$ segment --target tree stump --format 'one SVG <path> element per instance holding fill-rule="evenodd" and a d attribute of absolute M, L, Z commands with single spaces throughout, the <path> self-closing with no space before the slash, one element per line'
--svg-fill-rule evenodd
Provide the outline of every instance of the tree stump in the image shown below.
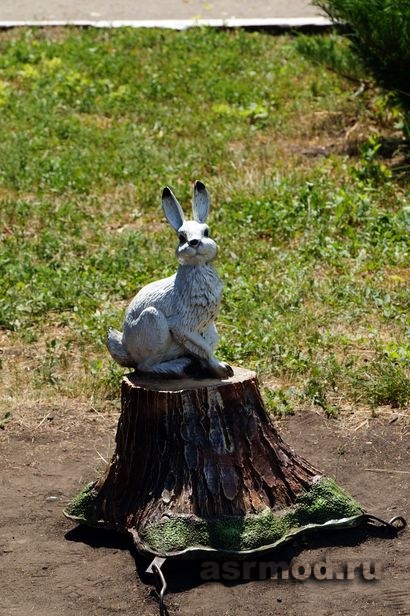
<path fill-rule="evenodd" d="M 71 503 L 64 514 L 78 522 L 130 532 L 139 551 L 151 555 L 174 556 L 213 551 L 224 554 L 247 554 L 268 549 L 301 530 L 324 525 L 354 523 L 363 513 L 359 505 L 339 487 L 291 449 L 275 430 L 262 402 L 255 373 L 235 367 L 233 377 L 225 380 L 212 379 L 156 380 L 142 377 L 134 373 L 124 377 L 122 385 L 122 409 L 117 431 L 115 453 L 103 477 L 83 490 Z"/>

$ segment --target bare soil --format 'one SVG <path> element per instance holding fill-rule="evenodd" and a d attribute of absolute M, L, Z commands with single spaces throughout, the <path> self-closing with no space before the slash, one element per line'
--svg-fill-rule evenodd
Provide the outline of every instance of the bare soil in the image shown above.
<path fill-rule="evenodd" d="M 75 527 L 61 515 L 63 508 L 85 483 L 96 478 L 101 472 L 112 451 L 117 418 L 116 412 L 101 414 L 68 403 L 52 410 L 37 408 L 39 422 L 10 421 L 0 433 L 0 466 L 1 470 L 0 513 L 1 616 L 91 616 L 126 615 L 151 616 L 159 613 L 152 577 L 144 573 L 149 562 L 137 556 L 128 538 L 111 533 Z M 367 581 L 357 575 L 354 580 L 337 581 L 252 579 L 226 580 L 204 582 L 201 578 L 202 562 L 168 562 L 163 566 L 170 586 L 166 599 L 170 615 L 187 616 L 240 616 L 250 613 L 254 615 L 299 616 L 345 614 L 351 616 L 410 615 L 410 554 L 408 529 L 395 538 L 386 531 L 365 532 L 357 530 L 323 535 L 289 547 L 263 559 L 288 562 L 291 566 L 296 562 L 313 564 L 326 558 L 342 569 L 343 564 L 354 561 L 377 563 L 381 571 L 379 580 Z M 278 429 L 295 450 L 329 475 L 333 476 L 372 513 L 386 519 L 399 514 L 408 516 L 409 472 L 409 440 L 401 424 L 374 418 L 360 429 L 350 430 L 343 424 L 306 410 L 281 421 Z"/>

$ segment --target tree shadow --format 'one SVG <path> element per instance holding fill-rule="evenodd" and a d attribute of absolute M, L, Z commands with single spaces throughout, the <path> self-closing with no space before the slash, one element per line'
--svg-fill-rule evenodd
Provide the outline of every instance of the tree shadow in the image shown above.
<path fill-rule="evenodd" d="M 269 567 L 260 567 L 259 563 L 284 563 L 290 566 L 293 560 L 305 551 L 333 547 L 354 547 L 372 538 L 392 539 L 397 536 L 395 530 L 389 527 L 370 525 L 351 529 L 325 530 L 292 540 L 278 548 L 262 555 L 250 555 L 247 559 L 227 558 L 218 558 L 211 553 L 206 557 L 190 559 L 167 559 L 162 567 L 167 583 L 168 592 L 174 594 L 183 592 L 207 583 L 217 581 L 228 587 L 268 579 L 267 577 L 261 577 L 261 570 L 270 571 Z M 136 571 L 142 583 L 153 586 L 156 582 L 154 576 L 146 571 L 152 559 L 141 555 L 137 550 L 130 535 L 106 530 L 92 528 L 80 525 L 66 533 L 65 540 L 84 543 L 95 549 L 104 548 L 129 551 L 135 562 Z M 316 561 L 310 554 L 312 567 Z M 205 569 L 214 572 L 210 575 L 206 575 Z"/>
<path fill-rule="evenodd" d="M 125 550 L 133 546 L 131 538 L 126 534 L 99 528 L 95 528 L 83 525 L 80 524 L 65 534 L 65 539 L 68 541 L 83 543 L 93 548 L 103 548 L 121 550 Z"/>

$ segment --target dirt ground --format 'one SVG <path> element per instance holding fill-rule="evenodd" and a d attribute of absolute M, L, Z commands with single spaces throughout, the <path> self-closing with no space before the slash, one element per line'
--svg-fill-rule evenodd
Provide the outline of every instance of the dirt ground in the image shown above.
<path fill-rule="evenodd" d="M 101 472 L 112 451 L 117 418 L 116 409 L 105 415 L 69 402 L 61 406 L 31 409 L 37 416 L 34 421 L 11 420 L 0 433 L 1 488 L 0 493 L 0 528 L 1 616 L 90 616 L 127 615 L 150 616 L 160 613 L 151 577 L 143 573 L 148 563 L 135 554 L 127 538 L 106 532 L 77 528 L 62 516 L 62 509 L 83 485 Z M 367 581 L 359 577 L 345 581 L 251 580 L 203 582 L 200 577 L 202 563 L 164 563 L 170 591 L 166 600 L 170 615 L 187 616 L 241 616 L 245 614 L 282 616 L 369 615 L 410 615 L 410 554 L 408 529 L 395 538 L 384 532 L 365 533 L 357 530 L 321 536 L 302 545 L 291 545 L 264 560 L 307 563 L 313 564 L 326 558 L 339 566 L 352 561 L 377 563 L 381 570 L 379 580 Z M 278 425 L 283 436 L 300 453 L 350 491 L 369 511 L 386 519 L 399 514 L 408 517 L 409 471 L 409 440 L 401 423 L 375 419 L 355 430 L 334 419 L 327 419 L 311 411 L 305 411 L 283 420 Z M 370 469 L 387 469 L 391 472 L 376 472 Z"/>

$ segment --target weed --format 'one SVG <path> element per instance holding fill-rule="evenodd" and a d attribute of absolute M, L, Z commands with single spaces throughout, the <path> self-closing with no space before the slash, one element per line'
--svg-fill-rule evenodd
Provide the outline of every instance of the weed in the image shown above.
<path fill-rule="evenodd" d="M 264 389 L 264 397 L 265 405 L 269 413 L 273 414 L 275 416 L 280 417 L 294 414 L 294 405 L 291 400 L 288 393 L 284 389 L 273 390 L 266 387 Z"/>
<path fill-rule="evenodd" d="M 40 364 L 35 371 L 35 380 L 38 387 L 48 384 L 48 385 L 57 386 L 60 381 L 56 371 L 61 361 L 61 342 L 56 339 L 52 339 L 46 342 L 46 346 L 45 353 Z"/>
<path fill-rule="evenodd" d="M 3 430 L 4 430 L 6 425 L 12 418 L 12 414 L 10 411 L 6 411 L 0 419 L 0 429 Z"/>
<path fill-rule="evenodd" d="M 382 353 L 376 357 L 364 370 L 353 376 L 357 381 L 355 384 L 355 389 L 364 393 L 367 401 L 374 407 L 382 405 L 389 405 L 393 408 L 405 407 L 410 401 L 410 362 L 408 357 L 405 361 L 394 360 Z"/>

